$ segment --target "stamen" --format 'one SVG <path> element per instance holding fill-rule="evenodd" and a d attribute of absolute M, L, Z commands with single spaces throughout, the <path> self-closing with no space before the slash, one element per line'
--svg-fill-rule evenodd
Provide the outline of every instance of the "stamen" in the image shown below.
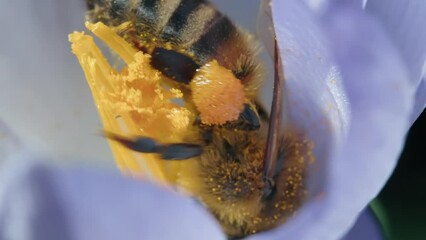
<path fill-rule="evenodd" d="M 182 92 L 177 89 L 166 89 L 159 83 L 163 81 L 161 73 L 151 67 L 150 62 L 150 56 L 136 50 L 110 28 L 101 23 L 93 24 L 87 23 L 86 26 L 124 60 L 128 66 L 119 72 L 110 65 L 94 42 L 92 37 L 78 32 L 69 35 L 69 39 L 72 43 L 72 51 L 77 56 L 91 90 L 106 131 L 124 136 L 146 136 L 164 143 L 183 142 L 183 138 L 191 135 L 195 115 L 186 108 L 174 103 L 173 99 L 182 98 Z M 152 154 L 142 154 L 142 155 L 131 151 L 117 142 L 108 140 L 118 164 L 123 172 L 138 176 L 146 176 L 151 175 L 157 180 L 164 182 L 173 182 L 178 172 L 165 170 L 172 168 Z"/>

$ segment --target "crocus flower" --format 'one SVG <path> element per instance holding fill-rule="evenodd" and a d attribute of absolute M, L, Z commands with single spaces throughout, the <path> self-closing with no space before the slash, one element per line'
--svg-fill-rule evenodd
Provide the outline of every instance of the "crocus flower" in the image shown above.
<path fill-rule="evenodd" d="M 284 63 L 287 119 L 305 130 L 315 145 L 314 151 L 316 163 L 309 176 L 310 197 L 294 218 L 276 229 L 249 237 L 249 239 L 340 239 L 352 225 L 361 211 L 378 192 L 394 168 L 408 128 L 425 106 L 425 85 L 423 76 L 426 51 L 425 13 L 426 5 L 423 1 L 369 0 L 364 7 L 361 1 L 319 1 L 273 0 L 271 12 L 266 3 L 261 10 L 261 24 L 273 22 Z M 34 159 L 33 155 L 15 154 L 24 151 L 12 146 L 10 158 L 16 163 L 1 168 L 0 209 L 0 237 L 10 239 L 224 239 L 223 235 L 212 217 L 192 200 L 146 183 L 86 169 L 60 169 L 29 164 L 24 159 Z M 35 14 L 34 9 L 41 11 L 49 4 L 19 1 L 1 8 L 1 16 L 6 17 L 33 15 L 29 17 L 35 23 L 7 24 L 1 46 L 0 64 L 3 86 L 0 96 L 2 104 L 0 112 L 6 124 L 18 133 L 18 138 L 28 143 L 32 149 L 46 149 L 50 139 L 56 139 L 64 149 L 51 151 L 59 160 L 70 156 L 81 157 L 102 145 L 101 150 L 84 156 L 101 159 L 108 150 L 95 137 L 89 140 L 97 143 L 88 147 L 77 144 L 94 130 L 74 123 L 81 112 L 73 112 L 90 104 L 88 91 L 83 97 L 86 101 L 77 106 L 71 102 L 85 86 L 75 87 L 75 81 L 84 84 L 82 77 L 68 49 L 66 35 L 79 26 L 58 25 L 49 15 Z M 83 19 L 83 10 L 75 2 L 51 0 L 49 10 L 53 14 L 68 13 L 77 15 L 76 19 Z M 61 129 L 61 124 L 71 121 L 72 130 L 66 132 L 50 130 L 36 125 Z M 61 81 L 61 88 L 53 89 L 43 78 Z M 46 97 L 62 104 L 51 104 L 41 101 Z M 45 103 L 54 109 L 45 109 L 42 104 L 31 106 L 35 103 Z M 268 42 L 268 32 L 262 36 Z M 48 65 L 58 61 L 54 68 Z M 67 57 L 61 58 L 59 52 Z"/>

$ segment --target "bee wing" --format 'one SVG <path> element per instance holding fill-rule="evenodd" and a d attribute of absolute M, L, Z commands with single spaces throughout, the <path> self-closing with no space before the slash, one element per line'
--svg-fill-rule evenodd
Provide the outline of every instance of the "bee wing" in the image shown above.
<path fill-rule="evenodd" d="M 264 158 L 264 168 L 263 175 L 265 183 L 265 187 L 264 191 L 265 195 L 271 194 L 274 184 L 273 180 L 276 170 L 275 172 L 278 148 L 278 140 L 280 132 L 281 116 L 283 101 L 282 93 L 284 77 L 283 73 L 281 60 L 275 35 L 271 12 L 270 0 L 263 0 L 260 4 L 257 22 L 257 30 L 260 37 L 261 35 L 265 47 L 273 57 L 274 67 L 274 75 L 273 96 L 270 114 L 267 141 Z"/>
<path fill-rule="evenodd" d="M 260 3 L 258 15 L 257 20 L 256 29 L 257 35 L 261 37 L 260 38 L 264 44 L 263 44 L 265 48 L 272 57 L 274 53 L 274 44 L 275 34 L 273 26 L 271 9 L 270 0 L 261 0 Z"/>
<path fill-rule="evenodd" d="M 270 113 L 267 141 L 264 158 L 264 169 L 263 176 L 266 183 L 266 187 L 268 188 L 268 186 L 273 187 L 273 180 L 275 173 L 275 168 L 277 157 L 278 147 L 278 139 L 280 135 L 281 118 L 282 104 L 282 89 L 283 79 L 281 59 L 279 53 L 277 43 L 275 40 L 274 49 L 274 79 L 273 98 L 271 108 L 271 115 Z M 266 189 L 268 193 L 270 189 Z"/>

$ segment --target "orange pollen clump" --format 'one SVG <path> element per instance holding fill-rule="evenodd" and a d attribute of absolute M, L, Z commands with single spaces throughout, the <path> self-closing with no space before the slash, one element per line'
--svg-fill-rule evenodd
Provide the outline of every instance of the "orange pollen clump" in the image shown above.
<path fill-rule="evenodd" d="M 210 125 L 220 125 L 230 121 L 237 120 L 243 108 L 245 96 L 244 88 L 240 81 L 235 77 L 231 71 L 219 65 L 217 61 L 213 60 L 199 69 L 192 80 L 190 84 L 194 104 L 200 113 L 202 123 Z"/>

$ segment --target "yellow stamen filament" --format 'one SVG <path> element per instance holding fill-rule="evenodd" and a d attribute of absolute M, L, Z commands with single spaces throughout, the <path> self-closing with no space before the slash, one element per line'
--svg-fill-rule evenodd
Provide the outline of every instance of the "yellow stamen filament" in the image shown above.
<path fill-rule="evenodd" d="M 131 45 L 122 38 L 116 34 L 113 30 L 100 22 L 92 24 L 86 21 L 85 26 L 100 39 L 104 42 L 120 56 L 124 60 L 126 64 L 131 64 L 134 60 L 134 55 L 138 52 Z"/>
<path fill-rule="evenodd" d="M 194 115 L 186 108 L 173 103 L 173 99 L 182 98 L 182 92 L 177 89 L 166 89 L 159 84 L 163 77 L 159 72 L 150 66 L 150 56 L 136 50 L 110 28 L 100 23 L 94 24 L 86 23 L 86 27 L 102 40 L 128 64 L 120 73 L 110 65 L 94 42 L 92 37 L 79 32 L 70 33 L 69 39 L 72 44 L 72 51 L 77 57 L 84 72 L 106 131 L 130 137 L 135 136 L 146 136 L 154 138 L 163 143 L 172 142 L 182 142 L 184 137 L 191 136 Z M 151 175 L 157 180 L 164 182 L 175 182 L 179 163 L 166 165 L 164 161 L 159 160 L 155 154 L 141 154 L 133 152 L 113 141 L 109 141 L 112 150 L 119 167 L 123 172 L 137 176 L 147 176 Z"/>

